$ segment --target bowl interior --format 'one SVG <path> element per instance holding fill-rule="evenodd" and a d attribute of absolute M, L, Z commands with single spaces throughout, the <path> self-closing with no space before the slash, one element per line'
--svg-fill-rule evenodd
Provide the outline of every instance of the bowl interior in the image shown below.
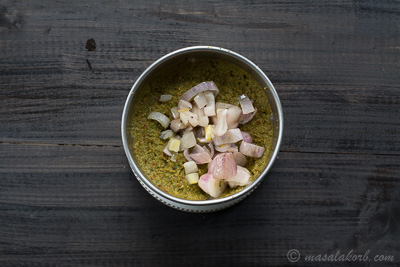
<path fill-rule="evenodd" d="M 279 99 L 275 90 L 272 84 L 267 77 L 258 67 L 248 60 L 240 55 L 225 49 L 203 47 L 201 48 L 185 49 L 174 52 L 165 56 L 154 63 L 140 76 L 132 88 L 125 105 L 124 113 L 122 123 L 122 131 L 124 147 L 130 164 L 133 170 L 140 178 L 144 178 L 143 182 L 152 189 L 165 197 L 174 199 L 176 201 L 180 200 L 163 192 L 146 179 L 140 171 L 140 167 L 135 159 L 135 155 L 132 144 L 134 138 L 131 132 L 133 127 L 133 110 L 135 105 L 139 100 L 138 95 L 155 76 L 163 72 L 168 71 L 171 65 L 178 64 L 184 68 L 194 68 L 199 60 L 222 60 L 233 64 L 241 68 L 254 78 L 263 90 L 267 97 L 272 111 L 270 118 L 273 125 L 273 133 L 271 147 L 267 156 L 268 162 L 260 176 L 251 184 L 242 190 L 229 197 L 229 198 L 244 194 L 252 188 L 254 189 L 263 178 L 270 168 L 278 152 L 281 141 L 283 121 L 282 111 Z"/>

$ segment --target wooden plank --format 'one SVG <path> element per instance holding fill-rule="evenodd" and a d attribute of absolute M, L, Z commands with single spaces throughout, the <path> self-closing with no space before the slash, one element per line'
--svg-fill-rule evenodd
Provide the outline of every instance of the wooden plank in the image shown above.
<path fill-rule="evenodd" d="M 276 163 L 261 185 L 250 197 L 234 207 L 217 213 L 205 214 L 191 214 L 179 212 L 165 206 L 154 199 L 135 181 L 119 147 L 16 145 L 3 146 L 2 153 L 9 154 L 12 149 L 14 157 L 0 164 L 0 201 L 1 205 L 0 226 L 4 252 L 9 256 L 0 258 L 4 265 L 19 258 L 23 264 L 30 265 L 45 258 L 48 263 L 58 263 L 64 259 L 74 264 L 82 263 L 93 264 L 104 261 L 117 264 L 121 261 L 126 263 L 161 264 L 176 262 L 176 257 L 182 257 L 182 261 L 200 260 L 206 264 L 234 264 L 247 265 L 263 263 L 277 265 L 287 263 L 286 254 L 289 249 L 296 248 L 305 255 L 309 253 L 333 253 L 337 250 L 364 253 L 369 249 L 376 254 L 393 254 L 399 257 L 397 240 L 400 236 L 397 225 L 400 220 L 399 175 L 398 156 L 319 153 L 281 153 Z M 218 251 L 227 253 L 225 258 L 211 252 Z"/>
<path fill-rule="evenodd" d="M 58 5 L 53 10 L 40 7 L 33 3 L 26 5 L 11 4 L 7 12 L 26 14 L 23 25 L 18 29 L 2 29 L 1 52 L 0 107 L 2 130 L 1 142 L 33 142 L 74 144 L 120 145 L 120 118 L 126 96 L 135 79 L 150 63 L 166 53 L 183 46 L 197 44 L 189 40 L 202 40 L 202 44 L 212 44 L 224 46 L 241 53 L 255 62 L 269 75 L 281 97 L 287 119 L 283 149 L 291 151 L 351 151 L 365 153 L 384 153 L 399 154 L 400 147 L 398 142 L 399 128 L 397 107 L 400 103 L 399 90 L 393 90 L 399 83 L 396 16 L 384 6 L 373 13 L 374 6 L 363 8 L 346 4 L 327 6 L 317 4 L 312 11 L 301 5 L 289 9 L 282 4 L 257 4 L 242 11 L 235 2 L 228 6 L 213 1 L 196 12 L 197 7 L 176 8 L 181 4 L 172 2 L 158 5 L 141 3 L 131 7 L 114 6 L 117 15 L 98 21 L 110 7 L 105 5 L 92 10 L 91 3 L 80 6 Z M 98 40 L 96 51 L 86 51 L 85 45 L 89 36 Z M 234 41 L 226 41 L 232 36 L 225 30 L 228 25 L 236 33 Z M 173 38 L 165 39 L 165 34 L 186 38 L 189 42 Z M 338 25 L 337 16 L 341 11 L 346 15 Z M 378 24 L 386 28 L 384 32 L 371 24 Z M 307 13 L 294 21 L 293 15 Z M 61 20 L 55 18 L 60 14 L 65 14 Z M 273 10 L 267 18 L 264 12 Z M 90 10 L 89 15 L 83 16 L 85 10 Z M 246 16 L 247 12 L 252 12 L 252 16 Z M 212 25 L 213 31 L 207 30 Z"/>

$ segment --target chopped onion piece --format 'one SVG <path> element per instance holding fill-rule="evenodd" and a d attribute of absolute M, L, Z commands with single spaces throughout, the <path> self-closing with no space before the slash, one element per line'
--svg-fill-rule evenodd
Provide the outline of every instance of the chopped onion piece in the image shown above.
<path fill-rule="evenodd" d="M 195 103 L 193 103 L 192 106 L 191 112 L 198 116 L 199 116 L 199 109 L 197 104 Z"/>
<path fill-rule="evenodd" d="M 202 147 L 196 144 L 191 154 L 188 155 L 195 161 L 195 162 L 199 164 L 203 164 L 211 162 L 212 160 L 209 153 Z"/>
<path fill-rule="evenodd" d="M 174 119 L 176 119 L 180 117 L 180 115 L 178 111 L 178 107 L 174 107 L 172 108 L 171 109 L 171 113 Z"/>
<path fill-rule="evenodd" d="M 207 116 L 205 114 L 204 107 L 200 109 L 199 110 L 199 116 Z"/>
<path fill-rule="evenodd" d="M 241 120 L 239 122 L 240 124 L 244 124 L 252 120 L 255 115 L 257 112 L 257 108 L 255 108 L 255 111 L 251 113 L 242 115 Z"/>
<path fill-rule="evenodd" d="M 177 132 L 182 129 L 185 129 L 185 127 L 181 120 L 179 118 L 177 119 L 176 119 L 172 121 L 171 120 L 170 128 L 175 132 Z"/>
<path fill-rule="evenodd" d="M 242 111 L 244 115 L 247 114 L 254 112 L 255 110 L 251 101 L 244 93 L 243 95 L 239 96 L 239 102 L 242 109 Z"/>
<path fill-rule="evenodd" d="M 262 157 L 263 154 L 265 150 L 265 148 L 260 146 L 242 141 L 241 145 L 240 146 L 240 152 L 244 155 L 252 157 Z"/>
<path fill-rule="evenodd" d="M 204 91 L 204 95 L 207 100 L 207 104 L 204 108 L 204 112 L 206 116 L 211 117 L 209 116 L 214 116 L 216 115 L 215 110 L 215 97 L 213 93 L 209 91 L 205 92 Z"/>
<path fill-rule="evenodd" d="M 166 95 L 161 95 L 159 101 L 162 102 L 166 102 L 172 99 L 172 95 L 168 95 L 170 94 Z"/>
<path fill-rule="evenodd" d="M 163 114 L 159 112 L 150 112 L 147 118 L 150 119 L 156 120 L 157 121 L 166 129 L 169 125 L 170 121 L 168 117 Z"/>
<path fill-rule="evenodd" d="M 189 149 L 185 149 L 183 152 L 183 154 L 187 161 L 193 161 L 193 160 L 189 155 Z"/>
<path fill-rule="evenodd" d="M 198 120 L 198 125 L 203 126 L 201 127 L 206 127 L 209 123 L 209 118 L 206 116 L 199 115 Z"/>
<path fill-rule="evenodd" d="M 198 164 L 203 164 L 208 163 L 212 161 L 212 159 L 207 151 L 203 151 L 205 152 L 195 153 L 191 153 L 189 156 Z"/>
<path fill-rule="evenodd" d="M 240 152 L 235 151 L 234 150 L 233 155 L 238 166 L 240 166 L 244 167 L 246 165 L 247 161 L 246 157 Z"/>
<path fill-rule="evenodd" d="M 198 183 L 199 179 L 199 174 L 197 173 L 191 173 L 187 175 L 186 174 L 186 178 L 188 182 L 190 185 Z"/>
<path fill-rule="evenodd" d="M 202 175 L 199 180 L 198 183 L 199 187 L 205 192 L 211 196 L 215 198 L 218 198 L 226 188 L 227 186 L 228 185 L 224 181 L 219 179 L 215 179 L 212 174 L 208 173 Z"/>
<path fill-rule="evenodd" d="M 215 150 L 219 152 L 225 152 L 229 151 L 230 147 L 230 144 L 224 144 L 220 145 L 215 145 Z"/>
<path fill-rule="evenodd" d="M 196 173 L 198 172 L 198 168 L 196 163 L 193 161 L 189 161 L 182 164 L 184 165 L 185 173 L 186 175 L 192 173 Z"/>
<path fill-rule="evenodd" d="M 168 144 L 164 147 L 163 151 L 166 155 L 171 156 L 172 156 L 172 154 L 170 150 L 168 148 Z"/>
<path fill-rule="evenodd" d="M 192 131 L 185 133 L 182 137 L 180 141 L 180 151 L 182 151 L 189 148 L 194 147 L 196 144 L 196 139 L 194 135 L 193 131 Z"/>
<path fill-rule="evenodd" d="M 200 93 L 196 96 L 194 97 L 194 101 L 197 105 L 199 109 L 201 109 L 206 106 L 207 102 L 207 100 L 203 92 Z"/>
<path fill-rule="evenodd" d="M 243 137 L 241 132 L 239 128 L 234 128 L 236 129 L 230 129 L 226 131 L 226 133 L 221 136 L 216 136 L 213 138 L 214 144 L 219 146 L 224 144 L 228 144 L 235 143 L 243 139 Z"/>
<path fill-rule="evenodd" d="M 191 125 L 194 127 L 198 126 L 199 125 L 198 116 L 195 114 L 189 111 L 185 111 L 184 113 L 190 124 Z"/>
<path fill-rule="evenodd" d="M 212 140 L 213 136 L 213 133 L 214 125 L 207 125 L 205 128 L 205 139 L 208 140 Z"/>
<path fill-rule="evenodd" d="M 188 126 L 190 127 L 185 128 L 182 133 L 182 135 L 191 131 L 193 131 L 194 128 L 192 126 Z"/>
<path fill-rule="evenodd" d="M 209 82 L 203 82 L 197 85 L 190 89 L 181 96 L 181 99 L 188 101 L 189 101 L 195 96 L 201 92 L 208 91 L 212 91 L 216 97 L 217 94 L 218 96 L 219 91 L 216 84 L 212 81 L 207 81 Z"/>
<path fill-rule="evenodd" d="M 225 179 L 226 182 L 228 182 L 229 187 L 234 188 L 238 187 L 239 186 L 244 186 L 248 184 L 250 176 L 250 172 L 245 168 L 240 166 L 237 166 L 237 172 L 235 176 Z"/>
<path fill-rule="evenodd" d="M 168 149 L 173 152 L 178 152 L 179 150 L 181 141 L 175 138 L 171 138 L 168 143 Z"/>
<path fill-rule="evenodd" d="M 238 107 L 237 106 L 233 106 L 229 108 L 228 107 L 227 120 L 228 127 L 229 127 L 233 125 L 237 124 L 242 114 L 242 110 Z M 236 127 L 232 127 L 230 128 L 234 128 Z"/>
<path fill-rule="evenodd" d="M 177 158 L 178 153 L 176 152 L 172 152 L 172 156 L 171 156 L 170 160 L 175 162 Z"/>
<path fill-rule="evenodd" d="M 251 135 L 247 132 L 243 131 L 241 131 L 243 138 L 244 141 L 248 143 L 252 143 L 252 139 Z"/>
<path fill-rule="evenodd" d="M 214 128 L 213 131 L 214 136 L 221 136 L 226 133 L 227 129 L 227 109 L 218 109 L 217 112 L 217 123 Z"/>
<path fill-rule="evenodd" d="M 205 151 L 203 147 L 199 145 L 196 144 L 193 149 L 192 152 L 193 153 L 200 153 Z"/>
<path fill-rule="evenodd" d="M 210 149 L 210 156 L 212 159 L 215 153 L 214 147 L 212 143 L 209 143 L 208 146 Z"/>
<path fill-rule="evenodd" d="M 172 130 L 168 129 L 163 131 L 160 134 L 160 138 L 164 140 L 174 136 L 175 134 Z"/>
<path fill-rule="evenodd" d="M 215 179 L 225 179 L 233 176 L 236 175 L 237 169 L 237 165 L 232 153 L 222 153 L 220 154 L 219 154 L 214 158 L 209 166 L 208 173 L 211 173 Z"/>
<path fill-rule="evenodd" d="M 239 124 L 237 121 L 236 123 L 234 123 L 230 125 L 228 125 L 228 129 L 231 129 L 238 128 Z"/>
<path fill-rule="evenodd" d="M 189 125 L 189 122 L 187 114 L 188 113 L 182 112 L 180 114 L 180 119 L 181 121 L 185 128 L 186 127 Z"/>
<path fill-rule="evenodd" d="M 192 109 L 192 104 L 189 102 L 182 99 L 180 99 L 178 105 L 178 111 L 181 112 L 181 110 L 188 110 Z"/>
<path fill-rule="evenodd" d="M 237 106 L 227 103 L 220 102 L 216 102 L 215 107 L 217 109 L 228 109 L 232 107 L 237 107 Z"/>
<path fill-rule="evenodd" d="M 196 139 L 200 142 L 198 143 L 212 143 L 212 140 L 207 140 L 206 138 L 202 137 Z"/>
<path fill-rule="evenodd" d="M 227 150 L 230 152 L 238 152 L 239 149 L 238 148 L 236 144 L 230 144 L 230 148 Z"/>

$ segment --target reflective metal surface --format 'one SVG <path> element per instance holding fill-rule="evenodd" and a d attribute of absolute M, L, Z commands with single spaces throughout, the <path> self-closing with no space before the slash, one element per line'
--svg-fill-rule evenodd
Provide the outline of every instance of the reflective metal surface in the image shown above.
<path fill-rule="evenodd" d="M 264 178 L 274 162 L 279 151 L 283 133 L 283 117 L 281 104 L 275 88 L 266 75 L 256 65 L 246 58 L 237 53 L 223 48 L 207 46 L 195 46 L 177 50 L 164 56 L 156 61 L 142 73 L 133 86 L 128 95 L 123 112 L 121 127 L 123 146 L 130 165 L 134 174 L 142 186 L 154 197 L 163 203 L 169 206 L 180 210 L 192 212 L 209 212 L 223 209 L 233 205 L 244 199 L 247 196 L 257 187 Z M 199 201 L 186 200 L 172 196 L 164 192 L 152 184 L 141 172 L 134 158 L 134 154 L 132 150 L 132 137 L 131 133 L 132 123 L 132 112 L 135 101 L 139 91 L 143 90 L 144 86 L 157 72 L 170 65 L 188 58 L 191 59 L 220 59 L 234 64 L 246 71 L 259 83 L 262 88 L 267 88 L 264 92 L 266 94 L 273 113 L 271 119 L 274 128 L 271 153 L 268 156 L 269 161 L 266 167 L 259 177 L 252 183 L 239 192 L 224 198 Z"/>

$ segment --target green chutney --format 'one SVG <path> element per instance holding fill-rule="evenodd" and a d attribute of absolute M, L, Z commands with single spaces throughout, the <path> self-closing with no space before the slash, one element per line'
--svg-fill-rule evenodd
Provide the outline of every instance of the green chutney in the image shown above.
<path fill-rule="evenodd" d="M 202 191 L 197 184 L 189 185 L 186 179 L 183 164 L 186 161 L 182 152 L 179 153 L 176 161 L 171 161 L 169 156 L 164 155 L 163 149 L 169 140 L 162 140 L 159 136 L 163 128 L 159 122 L 147 119 L 148 114 L 153 111 L 158 111 L 173 119 L 170 109 L 177 105 L 182 94 L 196 85 L 204 81 L 214 81 L 219 88 L 219 92 L 215 102 L 223 102 L 239 106 L 238 96 L 245 94 L 254 101 L 253 105 L 259 110 L 251 121 L 243 125 L 239 125 L 240 129 L 250 133 L 254 144 L 265 147 L 264 155 L 260 158 L 247 157 L 246 167 L 251 173 L 250 181 L 254 181 L 266 167 L 271 148 L 271 144 L 273 132 L 273 125 L 269 118 L 272 112 L 263 88 L 246 72 L 235 65 L 228 62 L 216 59 L 186 59 L 163 70 L 148 82 L 140 93 L 133 109 L 133 126 L 131 130 L 133 137 L 133 145 L 134 156 L 142 172 L 153 184 L 166 193 L 179 198 L 190 200 L 205 200 L 211 198 L 208 194 Z M 227 188 L 220 198 L 231 195 L 243 189 L 243 186 L 233 189 Z M 160 95 L 168 95 L 172 95 L 172 100 L 165 102 L 159 102 Z M 199 176 L 207 172 L 207 164 L 199 165 Z"/>

